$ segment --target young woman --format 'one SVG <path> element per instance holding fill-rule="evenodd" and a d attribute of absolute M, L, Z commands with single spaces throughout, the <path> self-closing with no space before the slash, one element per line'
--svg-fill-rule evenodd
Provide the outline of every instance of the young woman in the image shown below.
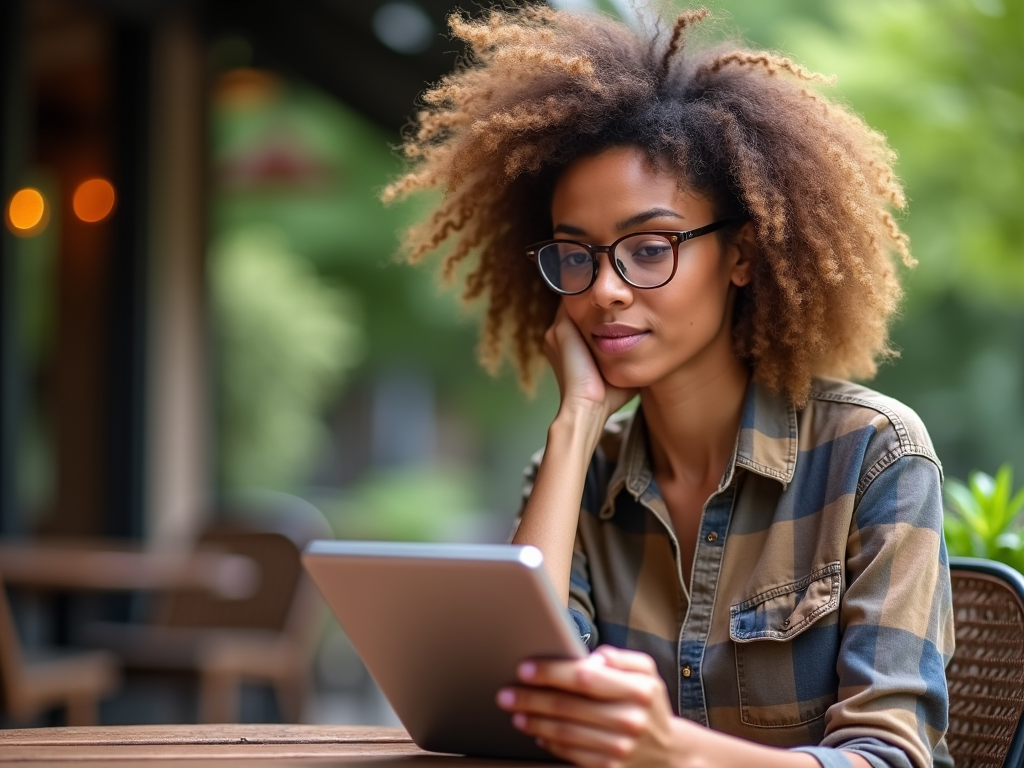
<path fill-rule="evenodd" d="M 943 739 L 948 716 L 944 669 L 953 645 L 949 580 L 941 527 L 940 468 L 924 426 L 906 406 L 841 378 L 870 376 L 887 349 L 887 326 L 900 296 L 895 262 L 911 263 L 906 241 L 891 213 L 905 204 L 883 137 L 810 87 L 818 77 L 774 54 L 688 44 L 689 28 L 706 14 L 686 13 L 671 27 L 641 33 L 609 19 L 530 7 L 451 25 L 470 50 L 459 70 L 430 92 L 404 147 L 413 167 L 386 192 L 386 198 L 433 187 L 444 193 L 430 217 L 408 234 L 412 259 L 447 248 L 443 272 L 453 279 L 468 258 L 465 297 L 487 299 L 481 358 L 493 368 L 508 346 L 527 383 L 544 355 L 557 377 L 562 402 L 530 475 L 514 542 L 541 548 L 548 573 L 593 653 L 581 662 L 531 660 L 520 667 L 521 684 L 498 693 L 514 724 L 560 758 L 582 766 L 920 766 L 950 764 Z M 636 394 L 640 405 L 633 414 L 616 414 Z"/>

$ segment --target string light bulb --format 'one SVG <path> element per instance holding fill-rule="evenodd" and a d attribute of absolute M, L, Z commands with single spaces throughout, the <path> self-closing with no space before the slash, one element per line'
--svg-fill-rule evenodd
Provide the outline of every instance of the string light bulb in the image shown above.
<path fill-rule="evenodd" d="M 38 189 L 28 187 L 16 191 L 11 197 L 6 208 L 6 222 L 9 230 L 16 235 L 22 237 L 31 237 L 45 229 L 48 217 L 48 208 L 45 198 Z"/>
<path fill-rule="evenodd" d="M 81 183 L 75 191 L 72 201 L 72 207 L 75 214 L 80 220 L 89 223 L 94 223 L 102 221 L 110 215 L 114 208 L 116 197 L 113 185 L 105 179 L 99 178 L 93 178 Z"/>

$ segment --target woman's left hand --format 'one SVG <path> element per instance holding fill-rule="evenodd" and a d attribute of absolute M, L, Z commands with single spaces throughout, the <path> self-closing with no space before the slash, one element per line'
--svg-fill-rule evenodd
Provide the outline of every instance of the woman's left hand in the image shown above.
<path fill-rule="evenodd" d="M 498 695 L 498 705 L 513 713 L 513 724 L 558 758 L 589 768 L 664 765 L 671 761 L 677 727 L 665 686 L 651 657 L 645 654 L 602 645 L 586 659 L 571 661 L 530 660 L 519 666 L 519 678 L 524 685 L 502 689 Z"/>

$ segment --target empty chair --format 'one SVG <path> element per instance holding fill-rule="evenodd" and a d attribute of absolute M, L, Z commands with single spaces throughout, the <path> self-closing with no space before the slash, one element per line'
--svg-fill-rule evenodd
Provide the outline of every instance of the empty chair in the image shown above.
<path fill-rule="evenodd" d="M 25 722 L 50 709 L 58 707 L 65 708 L 67 725 L 95 725 L 98 721 L 98 701 L 116 689 L 120 676 L 116 659 L 112 654 L 101 651 L 89 651 L 70 653 L 55 653 L 48 658 L 34 658 L 22 648 L 0 573 L 0 685 L 3 695 L 4 709 L 15 722 Z"/>
<path fill-rule="evenodd" d="M 324 612 L 320 597 L 304 572 L 300 560 L 301 548 L 312 538 L 330 535 L 329 527 L 315 508 L 296 518 L 293 508 L 288 514 L 255 516 L 241 514 L 214 524 L 199 537 L 196 545 L 250 557 L 258 567 L 258 583 L 252 595 L 239 599 L 226 599 L 204 591 L 186 590 L 170 593 L 161 599 L 151 624 L 96 624 L 85 634 L 88 642 L 117 652 L 126 668 L 193 671 L 199 677 L 199 719 L 203 722 L 235 722 L 240 718 L 239 693 L 243 681 L 269 685 L 274 692 L 284 720 L 300 723 L 308 690 L 313 657 Z"/>
<path fill-rule="evenodd" d="M 975 558 L 950 558 L 956 640 L 955 653 L 946 671 L 950 700 L 950 721 L 947 742 L 957 768 L 1024 768 L 1024 731 L 1020 728 L 1024 707 L 1024 575 L 1001 563 Z"/>

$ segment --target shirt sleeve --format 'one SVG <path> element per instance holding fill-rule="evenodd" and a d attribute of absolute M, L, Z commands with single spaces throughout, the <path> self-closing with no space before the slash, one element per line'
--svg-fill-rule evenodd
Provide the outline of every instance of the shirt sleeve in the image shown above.
<path fill-rule="evenodd" d="M 933 766 L 933 757 L 945 753 L 940 744 L 948 724 L 948 697 L 944 669 L 953 652 L 953 616 L 948 561 L 942 531 L 941 479 L 937 465 L 928 458 L 906 454 L 880 472 L 862 496 L 854 514 L 847 545 L 847 588 L 840 605 L 841 642 L 838 659 L 839 701 L 827 710 L 823 747 L 837 748 L 862 755 L 873 766 L 892 768 Z"/>
<path fill-rule="evenodd" d="M 570 615 L 577 625 L 581 639 L 590 650 L 594 650 L 599 644 L 599 636 L 596 623 L 594 619 L 594 609 L 591 597 L 591 588 L 586 555 L 581 544 L 580 537 L 577 533 L 571 564 L 569 597 L 568 606 Z"/>

